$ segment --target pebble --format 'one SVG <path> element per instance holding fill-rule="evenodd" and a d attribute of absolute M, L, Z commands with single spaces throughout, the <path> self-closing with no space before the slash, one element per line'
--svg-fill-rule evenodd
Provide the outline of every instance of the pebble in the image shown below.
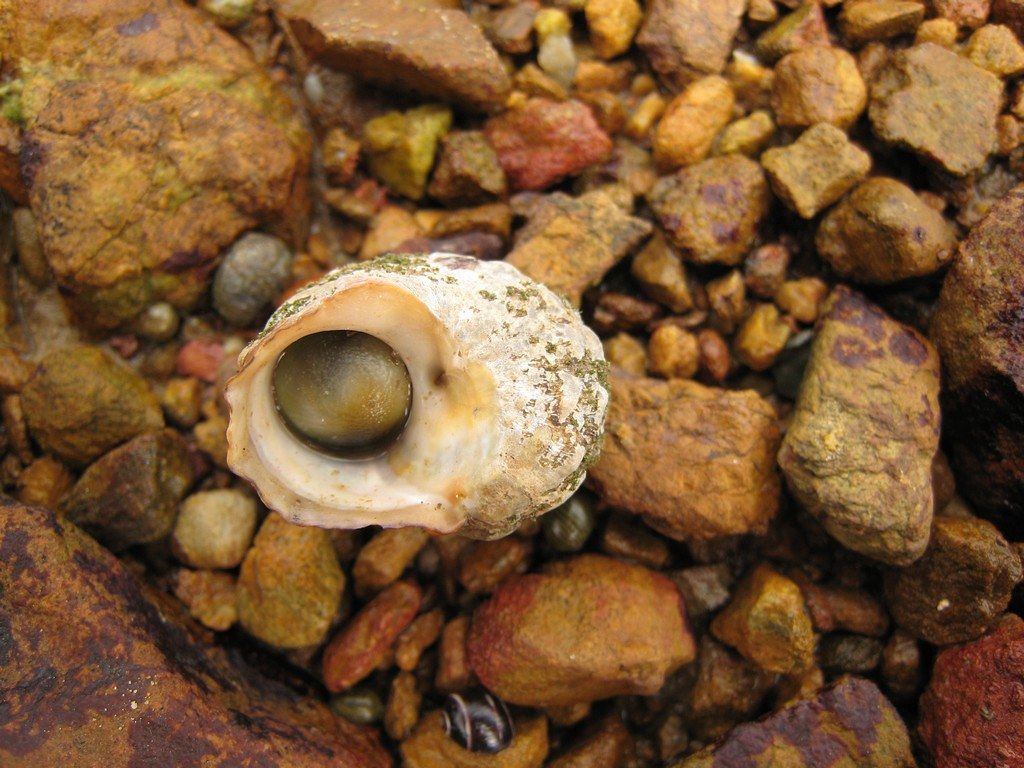
<path fill-rule="evenodd" d="M 544 98 L 535 97 L 527 100 L 521 107 L 507 111 L 488 120 L 484 128 L 487 139 L 495 152 L 513 190 L 542 190 L 568 176 L 577 174 L 593 164 L 604 162 L 611 154 L 613 146 L 611 140 L 598 124 L 589 108 L 575 99 L 559 102 Z"/>
<path fill-rule="evenodd" d="M 567 501 L 541 518 L 541 524 L 545 542 L 554 551 L 560 553 L 574 553 L 582 550 L 595 527 L 595 516 L 592 499 L 586 492 L 580 491 L 575 494 Z"/>
<path fill-rule="evenodd" d="M 333 712 L 351 722 L 360 725 L 370 725 L 381 720 L 384 713 L 384 705 L 377 693 L 370 688 L 354 688 L 330 698 L 330 707 Z"/>
<path fill-rule="evenodd" d="M 35 218 L 30 208 L 23 207 L 14 209 L 11 215 L 11 225 L 13 230 L 14 246 L 18 259 L 18 265 L 21 272 L 32 283 L 38 287 L 44 287 L 52 280 L 52 274 L 44 253 Z"/>
<path fill-rule="evenodd" d="M 816 2 L 803 3 L 792 12 L 786 15 L 759 36 L 756 42 L 755 51 L 759 58 L 768 63 L 773 63 L 789 54 L 810 46 L 830 44 L 828 26 L 820 3 Z"/>
<path fill-rule="evenodd" d="M 777 460 L 795 497 L 843 546 L 886 563 L 904 566 L 920 557 L 928 542 L 933 510 L 931 466 L 938 447 L 939 425 L 939 360 L 930 343 L 916 331 L 889 318 L 883 311 L 859 294 L 841 286 L 833 290 L 813 344 L 804 382 Z"/>
<path fill-rule="evenodd" d="M 976 30 L 967 41 L 964 48 L 964 55 L 973 63 L 999 77 L 1014 77 L 1024 72 L 1024 48 L 1012 30 L 1004 25 L 985 25 Z"/>
<path fill-rule="evenodd" d="M 813 324 L 818 318 L 829 291 L 828 285 L 821 278 L 809 277 L 792 280 L 787 280 L 780 286 L 774 297 L 775 303 L 781 310 L 800 322 L 806 324 Z"/>
<path fill-rule="evenodd" d="M 849 674 L 868 675 L 880 665 L 883 649 L 883 643 L 877 639 L 854 634 L 843 634 L 838 633 L 828 635 L 822 638 L 818 651 L 819 660 L 824 671 L 831 675 Z"/>
<path fill-rule="evenodd" d="M 856 677 L 845 677 L 830 687 L 808 698 L 800 698 L 761 720 L 738 725 L 721 741 L 677 763 L 675 768 L 711 768 L 736 765 L 777 764 L 777 756 L 784 754 L 787 768 L 818 768 L 845 763 L 852 768 L 914 768 L 917 764 L 911 750 L 910 737 L 900 716 L 892 705 L 872 682 Z"/>
<path fill-rule="evenodd" d="M 430 196 L 446 205 L 467 205 L 480 204 L 504 195 L 507 190 L 507 180 L 497 155 L 482 131 L 452 131 L 442 138 L 437 163 L 427 190 Z M 515 7 L 520 9 L 526 3 Z"/>
<path fill-rule="evenodd" d="M 180 324 L 180 320 L 177 310 L 167 302 L 155 302 L 144 309 L 135 319 L 135 330 L 142 336 L 153 341 L 159 342 L 168 341 L 176 335 Z"/>
<path fill-rule="evenodd" d="M 232 574 L 208 570 L 191 570 L 183 568 L 176 571 L 173 588 L 175 596 L 184 603 L 192 617 L 211 630 L 222 632 L 231 628 L 237 620 L 236 587 L 236 578 Z"/>
<path fill-rule="evenodd" d="M 886 603 L 897 624 L 911 635 L 935 645 L 946 645 L 974 640 L 997 621 L 1007 608 L 1015 588 L 1022 578 L 1022 567 L 1018 554 L 991 523 L 972 517 L 959 518 L 938 516 L 934 522 L 929 548 L 919 560 L 905 568 L 887 571 L 884 580 Z"/>
<path fill-rule="evenodd" d="M 459 582 L 466 591 L 476 595 L 491 593 L 506 579 L 514 574 L 523 573 L 529 568 L 532 546 L 530 542 L 513 536 L 508 536 L 501 539 L 477 542 L 464 550 L 461 555 L 458 576 Z"/>
<path fill-rule="evenodd" d="M 531 706 L 560 706 L 628 694 L 649 695 L 656 692 L 670 674 L 695 657 L 695 645 L 687 627 L 682 597 L 672 582 L 651 570 L 589 553 L 549 564 L 543 572 L 513 577 L 505 581 L 475 612 L 467 642 L 468 659 L 474 672 L 488 689 L 508 702 Z"/>
<path fill-rule="evenodd" d="M 340 609 L 345 577 L 338 563 L 329 535 L 323 529 L 294 525 L 273 512 L 263 522 L 242 563 L 238 579 L 238 621 L 249 634 L 273 647 L 283 649 L 303 649 L 319 645 L 325 638 Z"/>
<path fill-rule="evenodd" d="M 390 190 L 413 200 L 419 200 L 425 193 L 430 172 L 434 164 L 439 143 L 452 124 L 452 113 L 447 107 L 436 105 L 423 105 L 404 112 L 390 112 L 368 121 L 363 129 L 362 142 L 368 168 L 373 175 Z"/>
<path fill-rule="evenodd" d="M 790 261 L 790 255 L 788 250 L 780 244 L 766 244 L 758 247 L 749 253 L 744 262 L 744 281 L 748 290 L 759 297 L 770 299 L 774 297 L 784 282 Z"/>
<path fill-rule="evenodd" d="M 796 142 L 787 146 L 768 150 L 762 155 L 761 160 L 773 189 L 786 205 L 805 219 L 812 219 L 822 210 L 834 203 L 867 175 L 871 165 L 871 156 L 849 140 L 843 131 L 827 123 L 821 123 L 813 126 L 802 133 Z"/>
<path fill-rule="evenodd" d="M 188 497 L 181 503 L 174 529 L 172 543 L 176 556 L 185 564 L 198 569 L 230 569 L 239 565 L 247 552 L 256 526 L 256 502 L 250 495 L 240 490 L 228 488 L 198 492 Z"/>
<path fill-rule="evenodd" d="M 164 387 L 160 395 L 160 404 L 167 419 L 176 426 L 186 429 L 195 426 L 201 415 L 203 385 L 198 379 L 191 377 L 177 377 L 169 380 Z"/>
<path fill-rule="evenodd" d="M 771 687 L 774 677 L 706 635 L 701 640 L 695 680 L 688 701 L 687 722 L 695 737 L 704 741 L 712 741 L 721 737 L 736 724 L 754 718 Z"/>
<path fill-rule="evenodd" d="M 657 231 L 631 261 L 631 273 L 640 285 L 646 295 L 665 306 L 673 313 L 682 313 L 692 308 L 694 301 L 683 263 L 679 256 L 667 242 L 661 232 Z"/>
<path fill-rule="evenodd" d="M 415 675 L 407 671 L 401 671 L 392 679 L 390 693 L 386 704 L 383 718 L 384 730 L 390 738 L 399 741 L 403 740 L 411 733 L 419 718 L 422 695 L 417 689 L 417 681 Z"/>
<path fill-rule="evenodd" d="M 612 398 L 607 421 L 605 447 L 600 459 L 590 470 L 589 479 L 599 496 L 610 506 L 643 516 L 646 523 L 661 534 L 683 541 L 712 539 L 730 535 L 765 531 L 778 508 L 779 480 L 775 466 L 779 435 L 774 408 L 753 391 L 734 391 L 707 387 L 692 381 L 676 379 L 666 381 L 625 375 L 611 371 Z M 665 445 L 676 446 L 672 451 L 663 450 Z M 723 506 L 721 498 L 731 499 Z"/>
<path fill-rule="evenodd" d="M 418 616 L 402 633 L 398 638 L 395 645 L 395 664 L 400 670 L 409 671 L 415 670 L 424 651 L 435 643 L 439 638 L 444 625 L 444 613 L 439 609 L 434 609 Z"/>
<path fill-rule="evenodd" d="M 163 427 L 163 420 L 157 400 L 146 381 L 127 365 L 120 364 L 97 347 L 81 345 L 56 349 L 43 357 L 34 373 L 22 389 L 21 402 L 28 428 L 42 450 L 74 466 L 83 466 L 118 445 L 143 432 Z"/>
<path fill-rule="evenodd" d="M 434 682 L 435 688 L 442 693 L 464 692 L 472 685 L 475 678 L 469 664 L 467 655 L 466 642 L 469 630 L 470 618 L 467 614 L 451 619 L 443 628 L 439 645 L 437 670 Z"/>
<path fill-rule="evenodd" d="M 668 103 L 654 133 L 652 145 L 653 157 L 657 165 L 665 171 L 693 164 L 707 157 L 713 147 L 716 136 L 732 120 L 735 98 L 732 87 L 724 77 L 712 75 L 693 82 Z"/>
<path fill-rule="evenodd" d="M 657 570 L 663 570 L 673 557 L 668 542 L 629 516 L 613 513 L 609 517 L 602 532 L 599 545 L 602 552 L 610 556 Z"/>
<path fill-rule="evenodd" d="M 335 634 L 324 650 L 322 661 L 322 678 L 328 690 L 335 693 L 348 689 L 365 679 L 381 664 L 390 653 L 396 640 L 416 616 L 423 598 L 420 588 L 413 581 L 398 581 L 387 587 L 368 603 Z"/>
<path fill-rule="evenodd" d="M 630 47 L 643 16 L 643 12 L 637 0 L 586 0 L 584 11 L 592 43 L 598 56 L 605 59 L 612 59 L 626 52 Z"/>
<path fill-rule="evenodd" d="M 17 480 L 17 498 L 23 504 L 43 507 L 53 510 L 57 509 L 60 501 L 74 483 L 74 477 L 64 464 L 48 456 L 42 456 L 32 460 L 20 473 Z"/>
<path fill-rule="evenodd" d="M 233 28 L 245 23 L 252 16 L 254 9 L 254 0 L 201 0 L 199 7 L 211 17 L 218 25 L 228 28 Z"/>
<path fill-rule="evenodd" d="M 997 77 L 954 52 L 933 43 L 924 44 L 897 51 L 877 75 L 872 84 L 869 116 L 874 133 L 881 139 L 912 151 L 951 174 L 962 176 L 980 168 L 996 144 L 996 123 L 1003 101 L 1003 85 Z"/>
<path fill-rule="evenodd" d="M 1015 768 L 1024 762 L 1024 698 L 1020 683 L 1024 675 L 1024 620 L 1010 613 L 988 636 L 943 650 L 936 659 L 929 684 L 921 699 L 918 732 L 925 754 L 936 768 L 972 768 L 976 766 L 1004 766 Z"/>
<path fill-rule="evenodd" d="M 759 155 L 767 146 L 775 135 L 776 127 L 772 114 L 765 110 L 756 110 L 747 116 L 730 123 L 717 137 L 712 155 L 724 155 L 737 153 L 752 157 Z"/>
<path fill-rule="evenodd" d="M 352 569 L 352 576 L 356 595 L 362 598 L 375 594 L 400 578 L 429 540 L 429 536 L 424 529 L 407 527 L 405 528 L 386 529 L 377 533 L 360 549 Z"/>
<path fill-rule="evenodd" d="M 953 258 L 957 242 L 956 229 L 941 213 L 928 205 L 911 189 L 897 180 L 885 177 L 874 177 L 861 184 L 843 201 L 823 218 L 816 236 L 816 247 L 821 257 L 831 265 L 838 275 L 864 283 L 890 283 L 931 274 L 943 268 Z"/>
<path fill-rule="evenodd" d="M 844 130 L 852 125 L 863 112 L 867 104 L 867 88 L 853 55 L 840 48 L 815 44 L 784 56 L 775 67 L 775 77 L 772 92 L 772 105 L 779 125 L 788 128 L 809 127 L 819 123 L 829 123 Z"/>
<path fill-rule="evenodd" d="M 644 375 L 648 364 L 646 347 L 643 342 L 628 333 L 621 332 L 602 342 L 605 356 L 610 365 L 615 366 L 629 373 L 637 375 Z"/>
<path fill-rule="evenodd" d="M 626 764 L 627 757 L 633 742 L 632 736 L 617 714 L 611 714 L 601 720 L 593 731 L 549 763 L 547 768 L 623 768 Z"/>
<path fill-rule="evenodd" d="M 922 656 L 918 640 L 898 629 L 892 633 L 883 650 L 881 670 L 886 689 L 895 700 L 903 702 L 916 700 L 921 691 L 923 681 Z"/>
<path fill-rule="evenodd" d="M 944 432 L 949 438 L 949 455 L 959 489 L 980 515 L 992 520 L 1016 538 L 1024 537 L 1024 430 L 1018 417 L 1024 410 L 1020 345 L 1014 342 L 1024 331 L 1024 321 L 1016 310 L 1024 285 L 1019 240 L 1024 221 L 1024 190 L 1011 191 L 967 237 L 946 276 L 933 319 L 931 333 L 942 358 L 944 373 L 942 411 Z"/>
<path fill-rule="evenodd" d="M 711 632 L 719 640 L 735 648 L 746 658 L 768 672 L 794 675 L 812 666 L 815 641 L 813 628 L 799 585 L 763 564 L 754 569 L 737 587 L 730 601 L 711 623 Z"/>
<path fill-rule="evenodd" d="M 924 18 L 926 10 L 925 3 L 920 0 L 846 0 L 838 18 L 840 32 L 851 46 L 858 46 L 870 41 L 883 40 L 913 33 Z"/>
<path fill-rule="evenodd" d="M 723 72 L 747 4 L 745 0 L 652 0 L 647 6 L 645 18 L 635 41 L 644 53 L 654 71 L 670 86 L 679 89 L 703 74 L 715 74 Z"/>
<path fill-rule="evenodd" d="M 735 336 L 733 347 L 737 359 L 745 365 L 755 371 L 765 371 L 772 367 L 792 334 L 793 328 L 781 315 L 775 304 L 763 303 L 755 306 L 743 322 Z"/>
<path fill-rule="evenodd" d="M 648 347 L 648 369 L 651 373 L 666 378 L 690 379 L 695 376 L 699 367 L 699 348 L 696 336 L 692 333 L 675 325 L 666 324 L 658 327 L 651 335 Z"/>
<path fill-rule="evenodd" d="M 685 259 L 698 264 L 738 265 L 754 242 L 760 225 L 768 213 L 771 197 L 767 181 L 760 165 L 743 155 L 729 155 L 708 159 L 660 179 L 649 192 L 648 199 L 668 238 L 678 248 Z"/>
<path fill-rule="evenodd" d="M 169 535 L 174 526 L 179 504 L 194 480 L 188 444 L 177 431 L 166 429 L 143 434 L 110 451 L 87 468 L 61 503 L 62 510 L 67 517 L 112 550 L 119 551 L 135 545 L 155 542 Z"/>

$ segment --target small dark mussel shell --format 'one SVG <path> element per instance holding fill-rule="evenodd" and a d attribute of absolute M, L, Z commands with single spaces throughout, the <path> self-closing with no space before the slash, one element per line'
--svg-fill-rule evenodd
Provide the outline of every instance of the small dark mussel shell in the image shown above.
<path fill-rule="evenodd" d="M 508 747 L 514 737 L 514 724 L 507 705 L 502 701 L 488 692 L 484 692 L 480 695 L 468 696 L 453 693 L 446 698 L 443 711 L 445 733 L 466 750 L 491 754 L 497 753 Z"/>

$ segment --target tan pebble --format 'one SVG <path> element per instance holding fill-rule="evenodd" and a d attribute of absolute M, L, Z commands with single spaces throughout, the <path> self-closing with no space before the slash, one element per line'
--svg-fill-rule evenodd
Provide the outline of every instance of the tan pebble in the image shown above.
<path fill-rule="evenodd" d="M 786 281 L 779 289 L 775 297 L 775 303 L 782 310 L 793 317 L 801 323 L 810 324 L 815 322 L 819 315 L 824 301 L 828 293 L 828 285 L 819 278 L 803 278 L 795 280 Z"/>
<path fill-rule="evenodd" d="M 606 358 L 610 364 L 630 373 L 642 375 L 647 371 L 647 351 L 643 342 L 627 333 L 621 332 L 602 342 Z"/>
<path fill-rule="evenodd" d="M 660 325 L 652 334 L 648 347 L 649 358 L 648 369 L 653 373 L 666 378 L 691 378 L 697 373 L 699 366 L 699 351 L 697 339 L 692 333 L 672 324 Z"/>
<path fill-rule="evenodd" d="M 742 324 L 734 340 L 734 350 L 738 359 L 754 371 L 764 371 L 772 366 L 792 334 L 792 329 L 780 315 L 778 308 L 772 304 L 765 303 L 757 306 Z"/>

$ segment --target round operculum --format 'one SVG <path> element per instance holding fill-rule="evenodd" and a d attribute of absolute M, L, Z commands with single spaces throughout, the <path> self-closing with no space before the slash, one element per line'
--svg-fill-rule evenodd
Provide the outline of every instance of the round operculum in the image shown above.
<path fill-rule="evenodd" d="M 376 337 L 356 331 L 334 330 L 309 334 L 293 342 L 279 356 L 272 375 L 273 400 L 284 424 L 296 437 L 317 450 L 335 456 L 352 459 L 369 458 L 383 453 L 401 436 L 409 416 L 412 399 L 412 385 L 405 363 L 391 347 Z"/>

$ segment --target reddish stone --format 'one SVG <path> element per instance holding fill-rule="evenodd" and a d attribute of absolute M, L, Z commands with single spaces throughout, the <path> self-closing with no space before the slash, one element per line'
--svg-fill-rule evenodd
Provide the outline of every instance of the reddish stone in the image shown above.
<path fill-rule="evenodd" d="M 1009 614 L 990 635 L 969 643 L 945 649 L 936 659 L 931 681 L 921 700 L 920 739 L 935 768 L 1020 768 L 1024 767 L 1024 620 Z"/>
<path fill-rule="evenodd" d="M 422 600 L 422 592 L 415 583 L 408 581 L 399 581 L 388 587 L 369 603 L 330 641 L 323 654 L 322 672 L 325 685 L 332 692 L 342 691 L 356 684 L 372 672 L 384 659 L 397 638 L 416 616 Z"/>
<path fill-rule="evenodd" d="M 610 158 L 613 147 L 611 140 L 598 124 L 589 108 L 577 100 L 558 102 L 543 98 L 533 98 L 520 108 L 508 111 L 488 121 L 484 132 L 495 150 L 513 190 L 538 190 L 546 188 L 567 176 L 578 173 L 592 165 L 604 162 Z"/>
<path fill-rule="evenodd" d="M 178 353 L 176 361 L 176 371 L 181 376 L 191 376 L 199 379 L 207 383 L 212 383 L 216 381 L 220 365 L 224 357 L 223 347 L 218 341 L 206 339 L 195 339 L 184 344 Z"/>

